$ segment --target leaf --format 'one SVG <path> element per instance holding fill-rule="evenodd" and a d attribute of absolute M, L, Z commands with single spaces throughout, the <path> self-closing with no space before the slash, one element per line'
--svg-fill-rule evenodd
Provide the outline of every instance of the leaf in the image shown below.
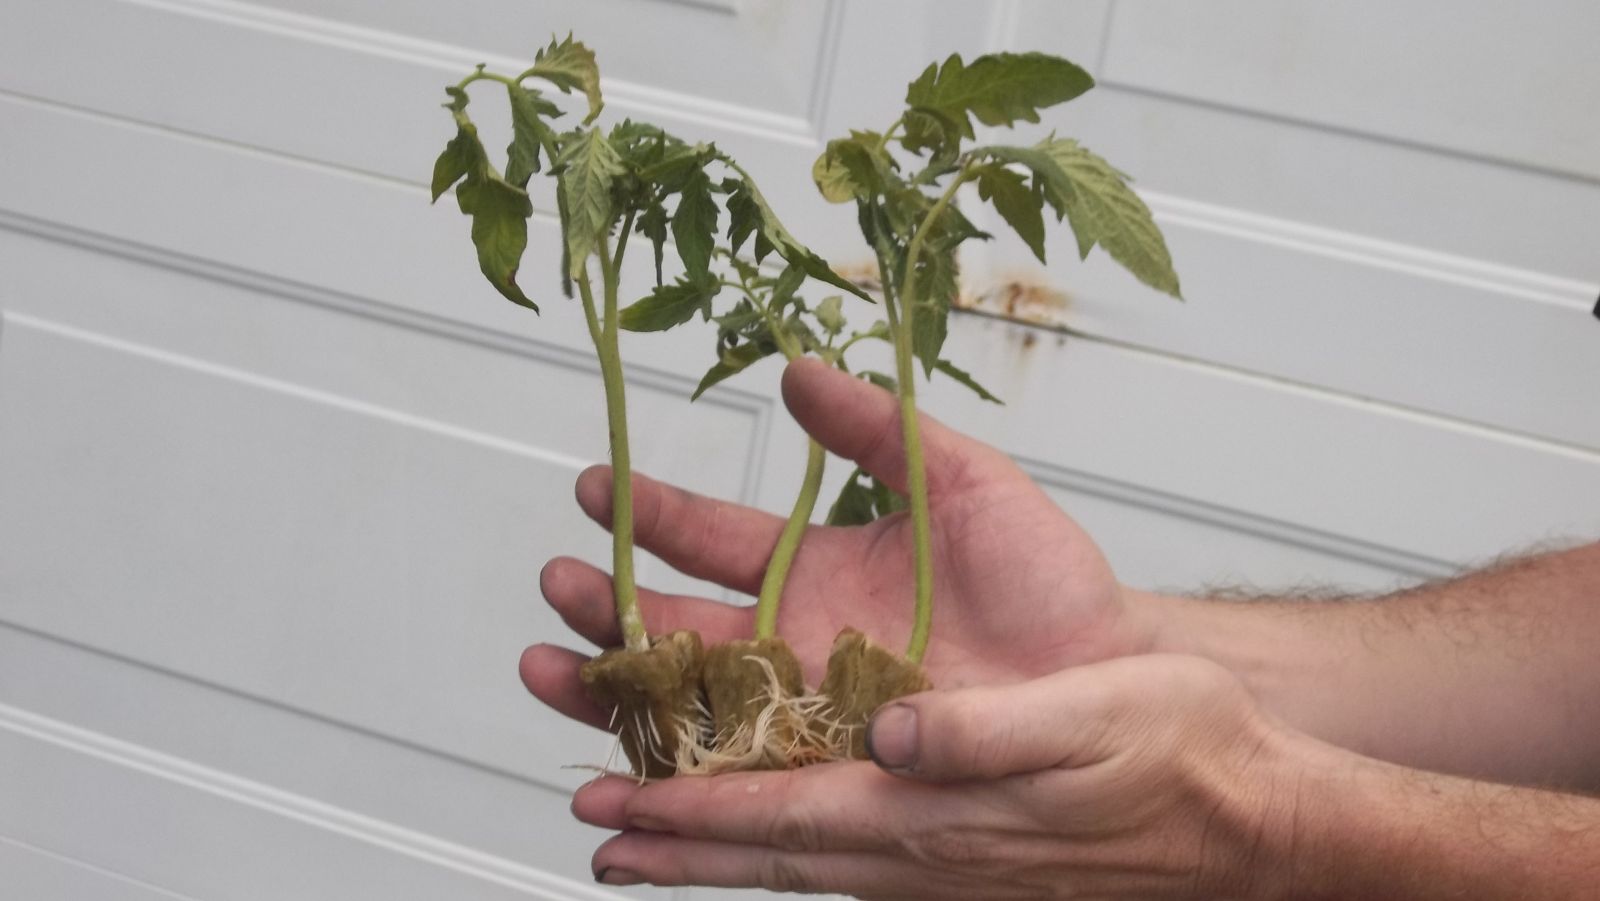
<path fill-rule="evenodd" d="M 896 378 L 885 373 L 868 370 L 858 374 L 871 383 L 891 393 L 898 394 L 898 382 Z"/>
<path fill-rule="evenodd" d="M 711 367 L 704 376 L 691 396 L 691 400 L 698 399 L 706 390 L 775 352 L 776 348 L 766 343 L 750 342 L 722 351 L 718 363 Z"/>
<path fill-rule="evenodd" d="M 611 191 L 614 180 L 625 171 L 620 159 L 599 129 L 590 129 L 569 142 L 561 153 L 559 183 L 568 218 L 566 233 L 569 272 L 575 279 L 583 271 L 587 258 L 605 238 L 615 212 Z"/>
<path fill-rule="evenodd" d="M 582 43 L 574 41 L 570 33 L 567 38 L 559 43 L 553 38 L 550 44 L 536 53 L 534 65 L 519 76 L 518 82 L 530 77 L 540 77 L 552 83 L 565 93 L 576 89 L 585 95 L 588 103 L 588 114 L 583 121 L 586 126 L 597 117 L 604 105 L 600 89 L 600 76 L 594 53 Z"/>
<path fill-rule="evenodd" d="M 515 85 L 507 85 L 512 115 L 513 140 L 507 149 L 508 157 L 505 176 L 507 181 L 519 187 L 525 187 L 532 174 L 540 171 L 540 153 L 544 143 L 552 140 L 549 129 L 541 117 L 558 117 L 561 113 L 560 109 L 542 97 L 538 91 Z"/>
<path fill-rule="evenodd" d="M 912 321 L 912 340 L 913 354 L 923 365 L 925 375 L 930 377 L 939 360 L 943 344 L 947 336 L 948 315 L 959 291 L 958 272 L 953 246 L 942 252 L 925 254 L 919 268 L 919 282 L 922 288 L 917 298 Z"/>
<path fill-rule="evenodd" d="M 620 311 L 618 323 L 622 329 L 637 332 L 662 331 L 688 321 L 696 312 L 709 311 L 711 302 L 721 286 L 715 278 L 682 278 L 671 285 L 658 287 L 647 296 Z"/>
<path fill-rule="evenodd" d="M 650 240 L 653 246 L 655 276 L 656 286 L 661 286 L 663 282 L 664 247 L 668 231 L 668 217 L 663 204 L 658 200 L 648 206 L 637 220 L 636 229 Z"/>
<path fill-rule="evenodd" d="M 472 217 L 472 239 L 477 249 L 481 271 L 502 295 L 519 305 L 538 311 L 537 305 L 526 297 L 516 283 L 515 276 L 527 243 L 527 219 L 532 213 L 531 201 L 525 191 L 507 182 L 486 167 L 469 174 L 456 191 L 460 210 Z"/>
<path fill-rule="evenodd" d="M 873 298 L 856 285 L 834 272 L 825 260 L 801 244 L 789 233 L 753 182 L 747 177 L 739 179 L 727 202 L 730 212 L 730 242 L 734 253 L 752 229 L 758 237 L 754 254 L 758 262 L 764 255 L 762 241 L 790 263 L 798 266 L 811 278 L 830 284 L 869 302 L 874 302 Z"/>
<path fill-rule="evenodd" d="M 791 264 L 783 270 L 773 284 L 771 294 L 767 304 L 768 308 L 774 311 L 781 311 L 785 305 L 789 303 L 799 288 L 805 282 L 806 274 L 801 267 Z"/>
<path fill-rule="evenodd" d="M 983 400 L 1004 405 L 1002 401 L 973 379 L 970 374 L 956 366 L 948 360 L 940 359 L 935 363 L 935 368 L 973 391 Z"/>
<path fill-rule="evenodd" d="M 906 508 L 906 500 L 875 477 L 857 467 L 846 481 L 838 498 L 829 510 L 826 524 L 833 526 L 863 525 Z"/>
<path fill-rule="evenodd" d="M 924 150 L 932 150 L 935 156 L 952 156 L 962 134 L 962 126 L 954 119 L 945 113 L 932 109 L 919 108 L 908 110 L 902 117 L 902 136 L 900 140 L 902 147 L 910 153 L 919 154 Z"/>
<path fill-rule="evenodd" d="M 717 229 L 718 209 L 711 195 L 709 179 L 703 169 L 695 169 L 684 184 L 680 200 L 671 222 L 672 233 L 679 256 L 690 276 L 697 278 L 708 274 Z"/>
<path fill-rule="evenodd" d="M 907 89 L 906 104 L 914 109 L 924 109 L 943 114 L 956 124 L 964 137 L 974 137 L 968 113 L 990 126 L 1010 125 L 1019 120 L 1038 123 L 1038 110 L 1075 98 L 1094 86 L 1093 78 L 1083 69 L 1062 58 L 1035 52 L 1023 53 L 999 53 L 980 56 L 967 67 L 958 54 L 952 54 L 943 65 L 932 64 Z"/>
<path fill-rule="evenodd" d="M 1061 170 L 1073 188 L 1061 200 L 1084 258 L 1096 243 L 1104 248 L 1110 256 L 1144 284 L 1181 300 L 1180 286 L 1164 238 L 1147 206 L 1128 185 L 1126 176 L 1112 167 L 1103 159 L 1069 139 L 1050 139 L 1040 145 Z"/>
<path fill-rule="evenodd" d="M 471 172 L 488 165 L 487 155 L 478 137 L 476 128 L 465 112 L 469 99 L 467 93 L 459 87 L 450 86 L 445 89 L 451 100 L 442 106 L 451 111 L 457 125 L 457 133 L 447 144 L 445 149 L 436 160 L 431 181 L 432 199 L 433 203 L 453 185 Z"/>
<path fill-rule="evenodd" d="M 841 333 L 847 324 L 842 312 L 842 296 L 834 295 L 826 298 L 819 302 L 814 312 L 817 322 L 831 335 L 837 335 Z"/>
<path fill-rule="evenodd" d="M 996 210 L 1031 249 L 1041 263 L 1045 262 L 1044 227 L 1042 212 L 1043 199 L 1041 195 L 1027 186 L 1022 175 L 1003 166 L 990 164 L 980 168 L 977 183 L 980 198 L 992 202 Z"/>
<path fill-rule="evenodd" d="M 852 131 L 850 138 L 831 140 L 813 167 L 813 178 L 824 198 L 831 202 L 840 203 L 857 198 L 868 198 L 885 190 L 890 171 L 896 164 L 881 146 L 882 136 L 874 132 Z"/>
<path fill-rule="evenodd" d="M 463 178 L 472 170 L 486 163 L 485 152 L 476 134 L 476 129 L 469 125 L 457 131 L 435 162 L 432 178 L 432 199 L 435 203 L 450 187 Z"/>

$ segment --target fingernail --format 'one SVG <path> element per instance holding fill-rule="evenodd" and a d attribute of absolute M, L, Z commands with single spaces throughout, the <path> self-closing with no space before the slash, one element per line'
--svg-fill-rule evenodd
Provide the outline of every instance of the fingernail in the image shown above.
<path fill-rule="evenodd" d="M 901 704 L 894 704 L 880 710 L 869 723 L 866 739 L 866 746 L 869 756 L 881 767 L 891 770 L 910 770 L 915 766 L 918 749 L 917 715 L 914 708 Z"/>
<path fill-rule="evenodd" d="M 644 881 L 640 875 L 631 871 L 619 868 L 608 867 L 602 869 L 595 873 L 595 878 L 598 883 L 617 886 L 637 885 Z"/>

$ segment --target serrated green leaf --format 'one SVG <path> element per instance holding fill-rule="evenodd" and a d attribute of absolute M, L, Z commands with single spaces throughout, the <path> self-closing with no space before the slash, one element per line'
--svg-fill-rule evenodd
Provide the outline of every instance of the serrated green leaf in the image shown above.
<path fill-rule="evenodd" d="M 744 236 L 753 230 L 756 236 L 755 258 L 759 261 L 768 249 L 776 252 L 788 262 L 799 266 L 810 277 L 838 288 L 869 302 L 874 302 L 870 295 L 832 270 L 827 261 L 801 244 L 789 233 L 753 182 L 747 177 L 738 180 L 727 202 L 730 212 L 730 240 L 735 254 Z"/>
<path fill-rule="evenodd" d="M 622 329 L 637 332 L 662 331 L 689 321 L 695 313 L 708 311 L 711 303 L 720 288 L 719 282 L 713 277 L 683 278 L 672 284 L 656 288 L 648 295 L 620 311 L 618 323 Z"/>
<path fill-rule="evenodd" d="M 524 295 L 515 279 L 527 241 L 527 218 L 532 214 L 532 205 L 526 192 L 485 168 L 469 174 L 455 191 L 461 211 L 472 217 L 471 236 L 478 253 L 481 271 L 502 295 L 519 305 L 538 311 L 538 306 Z"/>
<path fill-rule="evenodd" d="M 637 220 L 636 230 L 647 237 L 652 243 L 654 260 L 655 282 L 658 287 L 663 284 L 664 247 L 668 232 L 668 217 L 664 207 L 658 199 L 644 210 Z"/>
<path fill-rule="evenodd" d="M 583 269 L 588 257 L 605 238 L 615 213 L 612 195 L 613 183 L 625 170 L 618 155 L 598 128 L 580 133 L 563 148 L 560 160 L 559 186 L 568 219 L 566 233 L 569 273 L 576 278 Z"/>
<path fill-rule="evenodd" d="M 558 42 L 553 38 L 550 44 L 536 53 L 534 64 L 519 77 L 518 81 L 533 77 L 543 78 L 555 85 L 565 93 L 576 89 L 585 95 L 588 105 L 588 113 L 583 122 L 586 126 L 597 117 L 603 107 L 600 85 L 600 76 L 594 53 L 582 43 L 574 41 L 570 33 L 565 40 Z"/>
<path fill-rule="evenodd" d="M 711 195 L 709 179 L 703 169 L 695 169 L 684 182 L 679 202 L 671 221 L 671 228 L 678 253 L 690 277 L 700 278 L 708 273 L 717 230 L 718 208 Z"/>
<path fill-rule="evenodd" d="M 983 400 L 1004 405 L 1002 401 L 977 382 L 970 374 L 956 366 L 948 360 L 940 358 L 935 365 L 936 369 L 970 389 Z"/>
<path fill-rule="evenodd" d="M 1127 184 L 1127 176 L 1112 167 L 1103 159 L 1069 139 L 1052 139 L 1039 146 L 1055 161 L 1072 185 L 1072 191 L 1062 201 L 1083 257 L 1098 243 L 1113 259 L 1146 285 L 1181 299 L 1180 286 L 1163 236 L 1147 206 Z"/>
<path fill-rule="evenodd" d="M 977 183 L 980 198 L 991 202 L 996 210 L 1033 252 L 1041 263 L 1045 262 L 1044 225 L 1042 210 L 1043 199 L 1039 193 L 1028 187 L 1022 175 L 999 165 L 990 164 L 980 168 Z"/>
<path fill-rule="evenodd" d="M 519 187 L 525 187 L 532 174 L 541 171 L 540 155 L 543 144 L 553 139 L 544 121 L 545 117 L 555 118 L 561 114 L 560 109 L 541 96 L 538 91 L 515 85 L 507 85 L 512 117 L 513 140 L 507 149 L 508 157 L 505 176 L 507 181 Z"/>
<path fill-rule="evenodd" d="M 814 312 L 815 318 L 828 334 L 836 336 L 842 332 L 847 324 L 842 312 L 842 296 L 834 295 L 826 298 L 819 302 Z"/>
<path fill-rule="evenodd" d="M 756 231 L 761 215 L 760 209 L 744 181 L 731 179 L 724 184 L 731 189 L 725 204 L 729 216 L 728 240 L 730 254 L 737 256 L 742 246 Z"/>
<path fill-rule="evenodd" d="M 1094 81 L 1086 71 L 1067 60 L 1041 53 L 990 53 L 975 59 L 970 66 L 964 64 L 959 55 L 951 55 L 942 66 L 931 65 L 907 89 L 906 104 L 913 109 L 925 109 L 945 115 L 959 128 L 962 137 L 974 137 L 968 113 L 987 126 L 1010 125 L 1017 121 L 1039 122 L 1038 110 L 1073 99 L 1093 87 Z"/>
<path fill-rule="evenodd" d="M 941 252 L 927 253 L 923 256 L 919 272 L 919 290 L 912 322 L 912 340 L 913 354 L 922 364 L 926 376 L 931 376 L 938 362 L 947 333 L 949 312 L 959 292 L 959 276 L 953 246 Z"/>
<path fill-rule="evenodd" d="M 718 362 L 708 370 L 691 396 L 691 400 L 698 399 L 705 391 L 775 352 L 775 348 L 765 343 L 750 342 L 722 351 Z"/>

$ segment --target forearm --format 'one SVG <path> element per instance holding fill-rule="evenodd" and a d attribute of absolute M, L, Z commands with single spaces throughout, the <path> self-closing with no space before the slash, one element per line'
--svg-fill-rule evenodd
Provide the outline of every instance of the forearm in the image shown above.
<path fill-rule="evenodd" d="M 1292 899 L 1351 898 L 1461 899 L 1592 899 L 1600 882 L 1600 800 L 1493 784 L 1401 768 L 1324 746 L 1300 757 L 1292 775 L 1295 798 L 1289 818 L 1281 897 Z"/>
<path fill-rule="evenodd" d="M 1374 599 L 1317 602 L 1286 600 L 1235 602 L 1130 593 L 1132 609 L 1151 623 L 1156 649 L 1206 656 L 1238 674 L 1267 708 L 1304 732 L 1366 755 L 1424 769 L 1506 781 L 1592 791 L 1600 789 L 1600 543 L 1568 551 L 1532 557 L 1449 581 Z"/>

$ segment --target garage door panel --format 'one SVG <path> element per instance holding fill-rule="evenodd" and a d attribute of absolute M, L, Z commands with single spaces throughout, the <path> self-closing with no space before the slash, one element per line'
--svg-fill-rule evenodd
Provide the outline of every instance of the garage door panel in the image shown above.
<path fill-rule="evenodd" d="M 1544 0 L 1512 6 L 1481 4 L 1465 9 L 1449 0 L 1395 4 L 1379 2 L 1305 5 L 1235 0 L 1171 10 L 1147 4 L 1118 3 L 1108 39 L 1105 79 L 1183 96 L 1590 178 L 1600 178 L 1600 123 L 1593 115 L 1592 98 L 1573 86 L 1600 84 L 1600 64 L 1592 52 L 1592 36 L 1600 30 L 1600 10 L 1584 0 Z"/>
<path fill-rule="evenodd" d="M 371 326 L 343 349 L 352 371 L 414 371 L 415 407 L 384 406 L 335 386 L 291 381 L 8 311 L 0 353 L 0 441 L 7 464 L 0 489 L 8 515 L 3 559 L 7 620 L 514 771 L 536 765 L 525 749 L 561 745 L 571 731 L 536 727 L 521 716 L 521 690 L 504 676 L 530 637 L 565 633 L 551 612 L 528 599 L 541 561 L 560 552 L 607 562 L 608 542 L 567 500 L 577 468 L 602 453 L 575 456 L 562 449 L 605 433 L 596 374 L 411 333 L 404 341 Z M 635 385 L 641 463 L 657 472 L 719 496 L 740 496 L 757 422 L 751 411 L 709 404 L 684 419 L 682 395 Z M 280 333 L 249 332 L 245 340 L 276 349 L 281 367 L 298 358 L 293 338 L 341 315 L 301 305 L 302 320 Z M 500 684 L 494 703 L 462 706 L 460 696 Z M 452 402 L 451 389 L 467 424 L 439 409 Z M 510 426 L 483 432 L 474 415 Z M 230 359 L 224 333 L 210 351 Z M 384 401 L 407 395 L 403 378 Z M 412 704 L 398 709 L 384 699 L 405 696 Z"/>

